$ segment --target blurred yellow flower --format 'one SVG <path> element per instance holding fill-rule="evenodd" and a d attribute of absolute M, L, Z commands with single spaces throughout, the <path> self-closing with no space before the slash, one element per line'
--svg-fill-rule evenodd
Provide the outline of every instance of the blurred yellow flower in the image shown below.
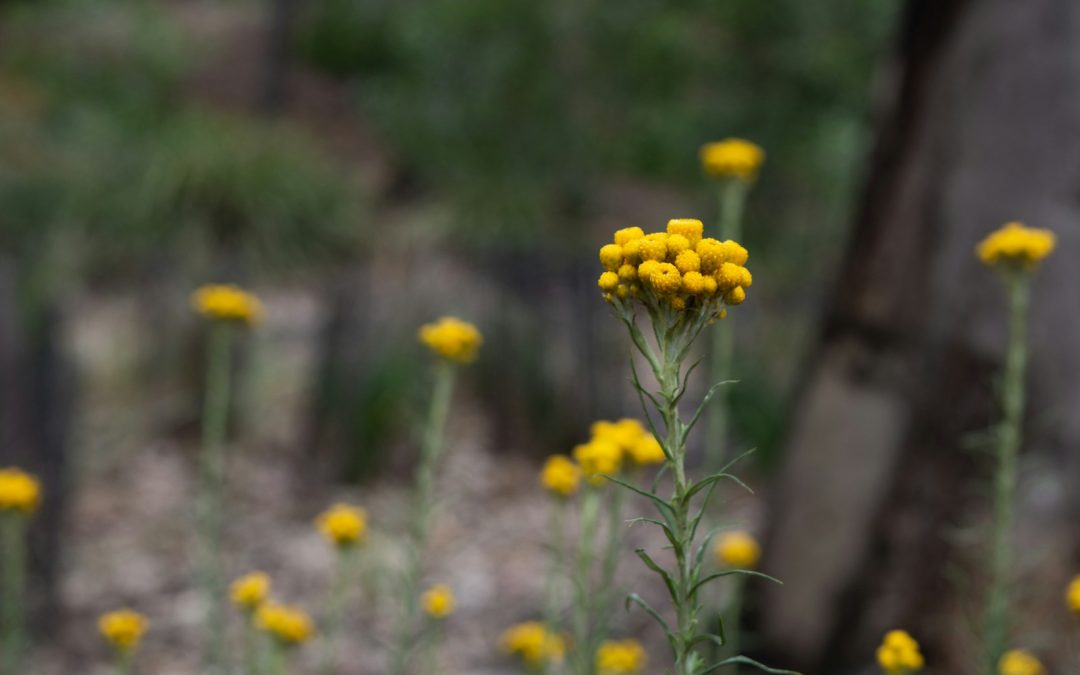
<path fill-rule="evenodd" d="M 0 513 L 11 512 L 16 512 L 26 515 L 32 514 L 38 507 L 41 497 L 40 483 L 36 477 L 17 468 L 0 469 Z"/>
<path fill-rule="evenodd" d="M 435 322 L 423 325 L 419 331 L 419 339 L 424 344 L 435 354 L 449 361 L 463 364 L 473 362 L 483 341 L 482 336 L 478 329 L 472 324 L 453 317 L 443 317 Z"/>
<path fill-rule="evenodd" d="M 573 455 L 585 476 L 592 485 L 601 485 L 605 480 L 603 476 L 617 474 L 621 468 L 622 460 L 622 449 L 615 443 L 607 439 L 595 438 L 591 441 L 574 447 Z"/>
<path fill-rule="evenodd" d="M 343 503 L 339 503 L 332 506 L 317 517 L 316 522 L 317 527 L 327 541 L 341 548 L 352 546 L 365 540 L 367 531 L 367 519 L 365 510 Z"/>
<path fill-rule="evenodd" d="M 439 620 L 444 619 L 453 613 L 455 606 L 455 598 L 451 589 L 447 585 L 439 584 L 428 589 L 421 597 L 421 604 L 424 611 L 429 617 Z"/>
<path fill-rule="evenodd" d="M 999 662 L 999 675 L 1045 675 L 1045 669 L 1039 660 L 1030 653 L 1024 650 L 1011 650 L 1004 653 Z"/>
<path fill-rule="evenodd" d="M 1066 603 L 1069 610 L 1076 614 L 1080 615 L 1080 574 L 1072 579 L 1067 587 L 1066 594 Z"/>
<path fill-rule="evenodd" d="M 661 463 L 666 459 L 663 451 L 655 437 L 645 429 L 641 422 L 635 419 L 626 418 L 613 422 L 600 420 L 592 425 L 591 430 L 593 440 L 606 441 L 618 446 L 622 459 L 628 459 L 638 465 L 648 465 Z"/>
<path fill-rule="evenodd" d="M 271 579 L 265 572 L 257 571 L 247 574 L 235 580 L 230 587 L 230 599 L 236 606 L 249 613 L 257 609 L 269 596 L 271 588 Z"/>
<path fill-rule="evenodd" d="M 638 641 L 629 639 L 619 641 L 611 640 L 603 641 L 596 652 L 596 669 L 600 675 L 614 675 L 639 672 L 644 668 L 647 658 L 645 651 Z"/>
<path fill-rule="evenodd" d="M 149 621 L 144 615 L 129 609 L 121 609 L 106 613 L 99 618 L 98 623 L 99 632 L 105 640 L 117 650 L 127 652 L 137 649 L 141 640 L 150 627 Z"/>
<path fill-rule="evenodd" d="M 579 488 L 582 476 L 581 469 L 570 458 L 563 455 L 553 455 L 547 459 L 541 473 L 541 484 L 548 490 L 560 496 L 567 497 L 575 493 Z"/>
<path fill-rule="evenodd" d="M 255 620 L 256 626 L 261 630 L 271 636 L 280 644 L 284 646 L 294 646 L 304 643 L 314 635 L 315 629 L 311 617 L 301 609 L 272 602 L 265 602 L 256 610 Z"/>
<path fill-rule="evenodd" d="M 976 249 L 977 256 L 986 266 L 1030 270 L 1053 251 L 1056 245 L 1056 238 L 1053 232 L 1044 229 L 1030 228 L 1019 222 L 1009 222 L 990 234 L 979 243 Z"/>
<path fill-rule="evenodd" d="M 564 660 L 566 646 L 563 638 L 559 635 L 548 630 L 544 624 L 537 622 L 525 622 L 511 627 L 503 633 L 500 642 L 504 650 L 521 658 L 526 665 L 531 668 L 536 668 L 548 663 L 560 663 Z"/>
<path fill-rule="evenodd" d="M 755 568 L 760 557 L 760 546 L 754 537 L 745 531 L 737 531 L 727 533 L 720 537 L 714 545 L 714 555 L 719 565 L 726 567 L 751 570 Z"/>
<path fill-rule="evenodd" d="M 736 178 L 746 182 L 752 182 L 756 177 L 759 169 L 765 158 L 765 154 L 761 147 L 749 141 L 737 138 L 729 138 L 724 140 L 705 144 L 701 149 L 699 154 L 703 168 L 710 175 L 722 178 Z"/>
<path fill-rule="evenodd" d="M 902 675 L 921 670 L 925 664 L 917 642 L 904 630 L 892 630 L 886 634 L 876 653 L 878 664 L 888 675 Z"/>
<path fill-rule="evenodd" d="M 216 285 L 205 285 L 196 290 L 192 296 L 192 304 L 196 311 L 208 318 L 226 321 L 233 321 L 249 325 L 257 324 L 263 317 L 263 307 L 259 300 L 252 294 L 232 284 L 220 284 Z"/>

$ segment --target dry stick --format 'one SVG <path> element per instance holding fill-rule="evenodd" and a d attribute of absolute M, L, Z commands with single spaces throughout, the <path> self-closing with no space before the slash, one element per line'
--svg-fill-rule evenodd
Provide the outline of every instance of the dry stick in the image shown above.
<path fill-rule="evenodd" d="M 1003 420 L 999 431 L 997 453 L 997 469 L 995 478 L 994 519 L 990 596 L 987 607 L 984 640 L 987 662 L 986 675 L 996 675 L 998 662 L 1006 647 L 1009 629 L 1008 615 L 1010 604 L 1009 584 L 1012 561 L 1010 539 L 1014 515 L 1014 503 L 1018 477 L 1018 456 L 1021 440 L 1021 429 L 1025 395 L 1025 376 L 1027 360 L 1027 321 L 1030 296 L 1029 279 L 1025 273 L 1013 271 L 1007 277 L 1009 304 L 1009 338 L 1002 391 Z"/>
<path fill-rule="evenodd" d="M 232 326 L 224 321 L 213 321 L 209 336 L 207 374 L 203 414 L 202 449 L 200 456 L 200 481 L 196 502 L 199 542 L 199 578 L 207 608 L 207 616 L 204 628 L 204 664 L 211 673 L 221 672 L 225 656 L 224 610 L 223 605 L 225 593 L 222 559 L 225 466 L 224 449 L 226 439 L 230 401 L 231 371 Z"/>

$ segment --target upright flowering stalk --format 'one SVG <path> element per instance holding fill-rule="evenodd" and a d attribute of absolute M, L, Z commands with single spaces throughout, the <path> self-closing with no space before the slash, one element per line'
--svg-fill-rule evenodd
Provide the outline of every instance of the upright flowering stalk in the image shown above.
<path fill-rule="evenodd" d="M 423 593 L 421 597 L 421 606 L 428 620 L 428 624 L 423 649 L 425 655 L 423 672 L 427 675 L 437 675 L 438 669 L 438 646 L 442 643 L 443 622 L 454 612 L 456 600 L 450 587 L 444 584 L 436 584 Z"/>
<path fill-rule="evenodd" d="M 756 179 L 765 157 L 764 151 L 754 143 L 736 137 L 704 145 L 699 152 L 703 171 L 715 182 L 717 199 L 717 234 L 720 239 L 740 241 L 743 236 L 743 215 L 746 198 Z M 725 392 L 721 389 L 717 394 L 718 401 L 709 415 L 706 439 L 706 459 L 711 469 L 717 469 L 722 463 L 727 442 L 729 412 Z M 734 331 L 730 322 L 724 322 L 713 332 L 709 347 L 711 381 L 718 382 L 731 379 L 734 350 Z"/>
<path fill-rule="evenodd" d="M 403 576 L 401 593 L 402 609 L 392 671 L 393 675 L 405 675 L 408 671 L 408 657 L 417 626 L 417 591 L 423 575 L 423 553 L 428 541 L 433 506 L 436 471 L 442 455 L 445 426 L 457 367 L 474 361 L 482 342 L 482 335 L 473 324 L 451 317 L 444 317 L 433 323 L 422 326 L 419 331 L 419 339 L 437 358 L 434 387 L 426 424 L 423 434 L 420 458 L 416 473 L 415 501 L 413 509 L 410 546 Z"/>
<path fill-rule="evenodd" d="M 642 671 L 647 662 L 646 652 L 638 641 L 632 639 L 620 640 L 606 640 L 600 644 L 595 654 L 595 668 L 598 675 L 627 675 Z"/>
<path fill-rule="evenodd" d="M 1001 396 L 1003 418 L 997 435 L 997 465 L 995 477 L 993 538 L 991 556 L 991 582 L 984 629 L 984 649 L 986 653 L 986 674 L 993 675 L 1008 642 L 1010 601 L 1008 589 L 1012 562 L 1010 538 L 1012 528 L 1025 393 L 1025 375 L 1028 356 L 1027 331 L 1031 276 L 1038 265 L 1055 247 L 1055 237 L 1050 231 L 1026 227 L 1021 223 L 1012 222 L 991 233 L 977 246 L 976 254 L 983 263 L 999 272 L 1007 287 L 1009 314 L 1009 334 Z"/>
<path fill-rule="evenodd" d="M 336 649 L 342 626 L 346 601 L 353 571 L 355 567 L 355 550 L 365 542 L 367 533 L 367 516 L 363 509 L 339 503 L 322 513 L 316 520 L 316 525 L 323 536 L 335 549 L 337 555 L 335 575 L 327 605 L 326 630 L 322 660 L 322 672 L 327 675 L 333 672 Z"/>
<path fill-rule="evenodd" d="M 905 630 L 892 630 L 886 634 L 881 645 L 877 649 L 876 655 L 878 664 L 885 675 L 911 675 L 923 669 L 924 665 L 924 660 L 918 644 Z"/>
<path fill-rule="evenodd" d="M 745 531 L 732 531 L 718 538 L 714 546 L 714 557 L 719 567 L 724 570 L 755 570 L 760 557 L 760 546 L 754 537 Z M 733 575 L 731 593 L 726 609 L 725 636 L 728 642 L 726 652 L 730 655 L 737 655 L 740 647 L 741 629 L 740 623 L 745 582 L 745 575 Z"/>
<path fill-rule="evenodd" d="M 99 632 L 113 650 L 116 666 L 117 675 L 128 675 L 132 673 L 134 657 L 140 644 L 150 625 L 148 619 L 138 612 L 128 609 L 122 609 L 103 614 L 98 621 Z"/>
<path fill-rule="evenodd" d="M 244 622 L 242 659 L 245 673 L 257 673 L 262 671 L 262 660 L 256 624 L 256 615 L 260 607 L 269 599 L 272 583 L 268 574 L 257 571 L 247 574 L 235 580 L 230 587 L 230 599 L 242 614 Z"/>
<path fill-rule="evenodd" d="M 0 469 L 0 534 L 3 540 L 3 557 L 2 612 L 0 616 L 3 645 L 3 673 L 13 675 L 21 672 L 22 655 L 25 647 L 25 599 L 27 575 L 27 522 L 37 509 L 41 498 L 40 483 L 35 477 L 17 468 Z"/>
<path fill-rule="evenodd" d="M 746 663 L 776 673 L 742 656 L 733 656 L 709 665 L 698 649 L 704 642 L 723 642 L 722 637 L 703 632 L 699 620 L 701 587 L 710 580 L 733 573 L 756 574 L 744 571 L 724 571 L 704 577 L 701 572 L 711 535 L 699 536 L 699 528 L 710 495 L 717 481 L 733 477 L 722 470 L 699 481 L 692 481 L 686 471 L 687 438 L 717 388 L 713 387 L 689 419 L 683 420 L 678 406 L 688 390 L 689 369 L 684 366 L 693 343 L 703 329 L 726 314 L 725 306 L 742 304 L 753 279 L 745 266 L 749 253 L 736 242 L 702 238 L 702 224 L 699 220 L 670 220 L 666 231 L 646 235 L 639 227 L 616 231 L 613 242 L 600 249 L 600 262 L 606 269 L 598 281 L 601 291 L 627 329 L 633 343 L 649 365 L 659 389 L 649 392 L 634 373 L 633 381 L 648 415 L 647 399 L 661 418 L 663 434 L 655 430 L 674 486 L 669 497 L 660 496 L 656 487 L 646 488 L 609 476 L 613 480 L 651 500 L 660 517 L 641 519 L 661 527 L 667 537 L 674 559 L 674 569 L 661 566 L 643 548 L 636 551 L 647 567 L 662 578 L 674 608 L 675 625 L 670 624 L 641 597 L 633 593 L 626 602 L 638 604 L 662 626 L 672 651 L 675 675 L 701 675 L 731 664 Z M 638 310 L 644 311 L 652 330 L 652 341 L 648 340 L 637 323 Z"/>
<path fill-rule="evenodd" d="M 255 614 L 256 627 L 270 638 L 273 646 L 272 655 L 272 666 L 266 675 L 286 675 L 289 657 L 294 651 L 312 638 L 315 633 L 314 624 L 310 616 L 302 609 L 271 602 L 263 602 Z"/>
<path fill-rule="evenodd" d="M 202 448 L 200 456 L 200 477 L 196 502 L 198 538 L 198 576 L 208 611 L 205 626 L 205 662 L 208 669 L 215 673 L 225 666 L 225 628 L 224 615 L 225 579 L 222 567 L 222 549 L 225 500 L 225 451 L 230 403 L 232 344 L 235 330 L 239 327 L 255 325 L 263 316 L 262 306 L 254 296 L 233 285 L 208 285 L 198 289 L 192 296 L 192 306 L 200 314 L 208 319 L 210 324 L 207 353 L 207 366 L 202 424 Z"/>
<path fill-rule="evenodd" d="M 504 632 L 500 640 L 503 651 L 518 657 L 529 675 L 541 675 L 548 672 L 562 663 L 565 657 L 566 645 L 563 637 L 543 623 L 537 622 L 525 622 L 511 627 Z"/>
<path fill-rule="evenodd" d="M 565 455 L 552 455 L 545 463 L 540 476 L 541 485 L 553 496 L 549 533 L 548 561 L 545 584 L 545 624 L 534 624 L 540 628 L 540 635 L 558 635 L 560 631 L 564 569 L 566 562 L 565 525 L 568 502 L 579 491 L 582 480 L 582 471 L 576 463 Z M 533 629 L 534 623 L 530 623 L 518 632 L 504 634 L 504 645 L 511 643 L 507 648 L 510 652 L 519 654 L 531 672 L 545 673 L 553 663 L 542 648 L 546 644 L 545 639 L 532 640 L 538 633 Z M 534 650 L 531 645 L 539 645 Z"/>

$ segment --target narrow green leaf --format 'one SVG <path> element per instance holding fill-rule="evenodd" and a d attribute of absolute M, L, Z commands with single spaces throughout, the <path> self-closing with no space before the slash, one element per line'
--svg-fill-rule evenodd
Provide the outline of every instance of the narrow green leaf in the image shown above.
<path fill-rule="evenodd" d="M 642 598 L 636 593 L 631 593 L 626 598 L 624 604 L 624 609 L 628 612 L 631 604 L 636 604 L 649 614 L 661 627 L 664 632 L 672 651 L 673 657 L 677 657 L 678 651 L 675 637 L 665 619 Z"/>
<path fill-rule="evenodd" d="M 794 671 L 770 668 L 758 662 L 743 656 L 735 656 L 723 660 L 715 664 L 700 672 L 698 675 L 706 675 L 726 666 L 733 665 L 747 665 L 755 668 L 763 672 L 775 675 L 802 675 Z"/>

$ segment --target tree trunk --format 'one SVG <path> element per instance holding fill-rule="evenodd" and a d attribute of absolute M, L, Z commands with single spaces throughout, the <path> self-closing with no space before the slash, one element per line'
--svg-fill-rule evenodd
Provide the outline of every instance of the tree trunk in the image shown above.
<path fill-rule="evenodd" d="M 976 632 L 984 598 L 983 531 L 960 530 L 986 521 L 992 460 L 986 440 L 999 415 L 994 388 L 1005 345 L 1005 296 L 1002 284 L 975 260 L 972 247 L 987 233 L 1009 219 L 1057 231 L 1060 248 L 1037 275 L 1031 321 L 1033 350 L 1017 545 L 1021 576 L 1039 577 L 1038 590 L 1027 594 L 1012 637 L 1018 646 L 1065 614 L 1060 605 L 1076 535 L 1060 525 L 1077 516 L 1080 429 L 1080 391 L 1080 316 L 1074 311 L 1080 271 L 1074 260 L 1080 237 L 1080 156 L 1073 141 L 1080 133 L 1080 5 L 1072 0 L 909 0 L 896 53 L 886 72 L 868 183 L 816 353 L 796 409 L 784 465 L 775 486 L 765 568 L 786 585 L 757 587 L 763 611 L 758 627 L 770 662 L 812 673 L 842 674 L 868 668 L 883 632 L 904 627 L 924 644 L 931 673 L 977 673 L 982 659 Z"/>

